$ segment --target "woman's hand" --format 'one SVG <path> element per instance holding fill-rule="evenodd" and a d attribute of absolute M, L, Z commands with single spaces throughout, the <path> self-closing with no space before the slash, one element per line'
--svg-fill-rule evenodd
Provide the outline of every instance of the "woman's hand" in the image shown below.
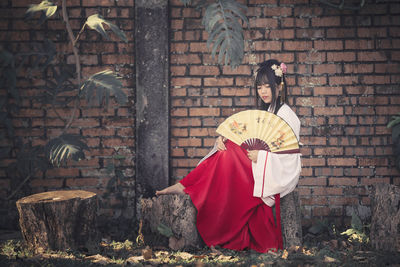
<path fill-rule="evenodd" d="M 219 136 L 216 141 L 216 144 L 218 151 L 222 151 L 226 150 L 226 147 L 224 143 L 227 139 L 225 137 Z"/>
<path fill-rule="evenodd" d="M 255 163 L 257 163 L 257 161 L 259 150 L 250 150 L 247 155 L 249 159 Z"/>

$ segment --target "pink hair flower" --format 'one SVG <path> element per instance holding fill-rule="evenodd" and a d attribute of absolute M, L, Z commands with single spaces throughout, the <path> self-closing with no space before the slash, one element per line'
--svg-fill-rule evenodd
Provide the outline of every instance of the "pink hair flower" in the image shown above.
<path fill-rule="evenodd" d="M 284 75 L 287 71 L 287 67 L 286 64 L 282 62 L 280 65 L 280 67 L 282 70 L 282 71 Z"/>

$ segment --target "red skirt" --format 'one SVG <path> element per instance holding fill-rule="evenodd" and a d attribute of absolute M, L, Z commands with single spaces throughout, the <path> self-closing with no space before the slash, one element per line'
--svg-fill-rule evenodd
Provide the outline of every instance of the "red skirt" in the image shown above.
<path fill-rule="evenodd" d="M 191 198 L 198 211 L 197 218 L 197 228 L 205 243 L 209 246 L 220 246 L 224 248 L 236 250 L 252 249 L 258 252 L 263 253 L 271 249 L 282 249 L 282 238 L 280 220 L 280 203 L 279 194 L 275 196 L 276 215 L 277 221 L 275 221 L 272 208 L 268 206 L 258 197 L 253 197 L 254 181 L 252 171 L 251 162 L 247 156 L 247 151 L 229 140 L 225 143 L 227 150 L 217 152 L 199 165 L 179 182 L 185 187 L 185 191 Z"/>

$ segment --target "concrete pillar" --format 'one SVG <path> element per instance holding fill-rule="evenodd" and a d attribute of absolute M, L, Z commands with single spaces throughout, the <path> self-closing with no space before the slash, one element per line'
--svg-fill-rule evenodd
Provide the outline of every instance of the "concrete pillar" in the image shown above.
<path fill-rule="evenodd" d="M 136 53 L 135 57 L 136 67 L 136 170 L 138 197 L 148 197 L 153 196 L 156 190 L 161 189 L 169 185 L 169 85 L 169 69 L 168 0 L 135 0 L 135 45 Z"/>

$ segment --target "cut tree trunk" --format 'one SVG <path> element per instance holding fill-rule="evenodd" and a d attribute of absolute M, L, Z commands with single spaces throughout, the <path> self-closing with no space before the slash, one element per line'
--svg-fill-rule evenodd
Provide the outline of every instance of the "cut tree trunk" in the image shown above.
<path fill-rule="evenodd" d="M 376 250 L 395 251 L 400 252 L 400 187 L 389 184 L 376 184 L 372 190 L 371 203 L 371 210 L 372 216 L 371 221 L 370 238 L 371 244 Z"/>
<path fill-rule="evenodd" d="M 142 217 L 145 235 L 154 235 L 153 240 L 162 240 L 167 238 L 162 236 L 161 232 L 166 232 L 165 229 L 171 229 L 171 237 L 169 237 L 169 247 L 174 250 L 180 250 L 184 248 L 199 247 L 205 246 L 196 228 L 196 219 L 197 211 L 188 195 L 163 195 L 149 199 L 142 199 L 141 206 Z M 282 234 L 285 247 L 297 246 L 301 246 L 302 242 L 302 234 L 300 210 L 298 196 L 298 192 L 293 192 L 282 198 L 281 202 Z M 162 229 L 163 225 L 167 228 Z"/>
<path fill-rule="evenodd" d="M 197 211 L 190 198 L 188 195 L 164 195 L 150 199 L 142 199 L 141 206 L 142 216 L 145 235 L 153 235 L 155 240 L 162 240 L 168 238 L 168 244 L 171 249 L 176 250 L 193 247 L 197 248 L 203 246 L 203 242 L 197 231 L 196 224 L 196 217 Z M 163 233 L 165 236 L 165 231 L 161 231 L 163 226 L 172 231 L 170 236 L 163 237 Z"/>
<path fill-rule="evenodd" d="M 288 248 L 294 246 L 302 246 L 302 232 L 301 213 L 298 192 L 294 191 L 285 196 L 281 200 L 281 220 L 282 228 L 283 244 L 284 248 Z"/>
<path fill-rule="evenodd" d="M 38 252 L 46 251 L 47 249 L 61 251 L 70 250 L 80 250 L 92 252 L 97 251 L 100 241 L 96 226 L 97 222 L 97 211 L 98 207 L 96 193 L 79 190 L 71 190 L 69 191 L 58 191 L 46 192 L 32 195 L 21 199 L 16 202 L 20 218 L 20 226 L 23 237 L 29 246 Z"/>

